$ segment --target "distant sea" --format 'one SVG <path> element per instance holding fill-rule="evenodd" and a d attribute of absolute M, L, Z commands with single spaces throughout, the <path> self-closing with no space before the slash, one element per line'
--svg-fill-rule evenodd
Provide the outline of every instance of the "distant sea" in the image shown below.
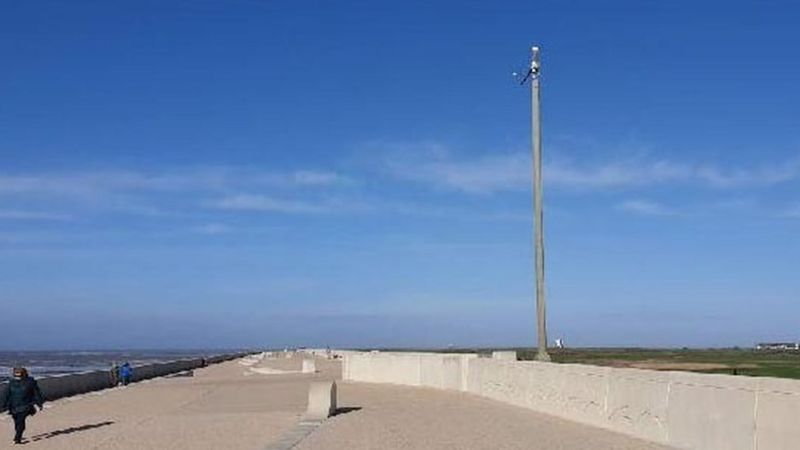
<path fill-rule="evenodd" d="M 117 351 L 0 351 L 0 382 L 9 378 L 12 367 L 19 366 L 26 367 L 31 374 L 37 378 L 95 370 L 109 370 L 114 363 L 120 364 L 127 361 L 134 365 L 171 361 L 176 359 L 189 358 L 213 355 L 228 352 L 219 350 L 119 350 Z"/>

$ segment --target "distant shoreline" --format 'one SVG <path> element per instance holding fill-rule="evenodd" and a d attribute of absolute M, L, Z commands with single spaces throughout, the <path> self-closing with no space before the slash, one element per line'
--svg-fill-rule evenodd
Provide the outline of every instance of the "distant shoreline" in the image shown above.
<path fill-rule="evenodd" d="M 13 367 L 19 366 L 26 367 L 34 377 L 38 378 L 101 370 L 108 370 L 116 363 L 129 362 L 134 365 L 140 365 L 152 363 L 163 362 L 186 358 L 194 358 L 223 353 L 219 350 L 199 349 L 201 350 L 54 350 L 8 351 L 0 351 L 0 382 L 7 380 Z"/>

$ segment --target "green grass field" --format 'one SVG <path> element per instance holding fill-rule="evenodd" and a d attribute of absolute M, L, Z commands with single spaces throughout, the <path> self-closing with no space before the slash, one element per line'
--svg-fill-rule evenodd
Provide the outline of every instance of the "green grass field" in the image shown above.
<path fill-rule="evenodd" d="M 600 348 L 596 349 L 551 349 L 551 357 L 554 362 L 590 364 L 617 367 L 635 367 L 659 370 L 685 370 L 694 372 L 734 374 L 745 376 L 761 376 L 800 379 L 800 352 L 782 351 L 758 351 L 750 349 L 683 349 Z M 535 349 L 521 348 L 517 349 L 520 359 L 527 360 L 534 359 Z"/>
<path fill-rule="evenodd" d="M 724 349 L 661 349 L 639 348 L 573 348 L 571 349 L 549 349 L 552 361 L 558 363 L 574 363 L 616 367 L 629 367 L 656 370 L 672 370 L 745 376 L 756 376 L 800 379 L 800 351 L 757 351 L 753 349 L 728 348 Z M 444 349 L 386 348 L 381 351 L 403 351 L 489 354 L 494 350 L 516 350 L 520 360 L 533 360 L 537 350 L 531 348 L 450 348 Z"/>

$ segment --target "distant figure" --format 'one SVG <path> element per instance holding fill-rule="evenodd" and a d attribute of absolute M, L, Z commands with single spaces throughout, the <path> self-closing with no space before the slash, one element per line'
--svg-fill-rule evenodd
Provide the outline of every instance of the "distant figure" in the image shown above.
<path fill-rule="evenodd" d="M 26 425 L 26 418 L 30 415 L 37 414 L 34 405 L 38 406 L 41 411 L 43 408 L 44 399 L 37 383 L 33 378 L 29 376 L 26 369 L 19 367 L 12 368 L 12 378 L 8 383 L 5 389 L 5 398 L 3 406 L 13 418 L 15 430 L 14 444 L 21 444 Z"/>
<path fill-rule="evenodd" d="M 118 385 L 119 383 L 119 365 L 115 362 L 114 362 L 110 370 L 110 378 L 111 386 L 113 387 Z"/>
<path fill-rule="evenodd" d="M 128 361 L 122 364 L 119 370 L 119 377 L 123 385 L 123 386 L 127 386 L 132 380 L 133 374 L 133 369 Z"/>

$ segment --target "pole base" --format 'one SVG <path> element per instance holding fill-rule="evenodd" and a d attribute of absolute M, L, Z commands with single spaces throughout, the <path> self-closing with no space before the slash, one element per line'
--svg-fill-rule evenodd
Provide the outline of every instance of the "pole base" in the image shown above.
<path fill-rule="evenodd" d="M 545 362 L 550 362 L 551 358 L 549 354 L 545 351 L 540 351 L 536 353 L 535 359 L 536 361 Z"/>

